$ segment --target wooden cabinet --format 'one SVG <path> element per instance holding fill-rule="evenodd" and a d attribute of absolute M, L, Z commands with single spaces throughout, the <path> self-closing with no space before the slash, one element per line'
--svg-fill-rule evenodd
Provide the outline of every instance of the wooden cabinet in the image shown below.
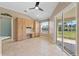
<path fill-rule="evenodd" d="M 27 27 L 31 27 L 32 31 L 33 32 L 29 34 L 32 34 L 32 37 L 35 37 L 33 36 L 34 34 L 33 35 L 34 29 L 33 28 L 34 20 L 28 19 L 23 19 L 23 39 L 28 39 L 28 37 L 29 33 L 25 30 L 27 30 Z M 29 37 L 30 37 L 30 36 L 29 35 Z"/>
<path fill-rule="evenodd" d="M 31 19 L 27 19 L 17 18 L 16 20 L 15 18 L 14 25 L 14 40 L 16 41 L 20 40 L 24 40 L 28 38 L 27 36 L 29 33 L 27 31 L 26 32 L 27 27 L 31 27 L 32 31 L 32 33 L 29 34 L 31 34 L 32 34 L 32 38 L 35 37 L 39 36 L 39 30 L 40 32 L 39 27 L 40 26 L 38 21 L 35 21 Z"/>
<path fill-rule="evenodd" d="M 13 19 L 13 40 L 16 41 L 17 41 L 17 18 L 15 19 Z"/>
<path fill-rule="evenodd" d="M 22 40 L 23 38 L 23 19 L 17 19 L 17 38 L 18 40 Z"/>
<path fill-rule="evenodd" d="M 14 18 L 13 25 L 13 37 L 14 41 L 23 40 L 23 19 L 16 18 L 15 20 Z"/>
<path fill-rule="evenodd" d="M 40 35 L 40 23 L 38 21 L 34 21 L 34 29 L 33 27 L 34 31 L 34 36 L 37 37 Z"/>
<path fill-rule="evenodd" d="M 26 32 L 26 19 L 23 19 L 23 40 L 27 39 Z M 28 23 L 27 22 L 27 24 L 28 24 Z"/>

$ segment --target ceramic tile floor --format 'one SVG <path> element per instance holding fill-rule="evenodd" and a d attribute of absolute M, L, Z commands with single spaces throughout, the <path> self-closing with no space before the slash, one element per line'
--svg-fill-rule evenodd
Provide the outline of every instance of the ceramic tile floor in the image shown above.
<path fill-rule="evenodd" d="M 33 38 L 20 41 L 15 42 L 10 40 L 11 39 L 5 40 L 2 42 L 2 55 L 5 56 L 68 56 L 63 52 L 62 51 L 58 46 L 57 48 L 57 45 L 51 43 L 47 40 L 48 39 L 43 37 L 39 37 L 37 38 Z"/>

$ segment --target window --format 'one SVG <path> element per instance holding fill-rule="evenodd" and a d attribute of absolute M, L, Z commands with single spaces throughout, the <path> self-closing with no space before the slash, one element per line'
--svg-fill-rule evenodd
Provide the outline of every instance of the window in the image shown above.
<path fill-rule="evenodd" d="M 48 21 L 44 21 L 46 22 L 41 22 L 41 32 L 48 32 Z"/>

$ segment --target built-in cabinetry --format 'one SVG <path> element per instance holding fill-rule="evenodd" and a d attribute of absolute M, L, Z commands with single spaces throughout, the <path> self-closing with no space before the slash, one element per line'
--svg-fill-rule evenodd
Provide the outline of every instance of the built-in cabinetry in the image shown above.
<path fill-rule="evenodd" d="M 14 24 L 13 28 L 14 26 L 14 30 L 13 37 L 15 41 L 20 40 L 22 40 L 35 37 L 39 36 L 40 29 L 39 31 L 40 24 L 39 26 L 40 23 L 37 21 L 30 19 L 16 18 L 13 23 Z"/>
<path fill-rule="evenodd" d="M 23 22 L 23 39 L 32 38 L 34 35 L 34 31 L 33 26 L 34 28 L 33 23 L 34 25 L 34 20 L 28 19 L 24 19 Z"/>
<path fill-rule="evenodd" d="M 36 37 L 40 36 L 40 23 L 36 21 L 35 22 L 35 35 Z"/>
<path fill-rule="evenodd" d="M 16 28 L 17 32 L 17 38 L 18 40 L 22 40 L 23 38 L 23 19 L 15 19 L 17 20 L 16 24 L 17 22 L 17 30 Z"/>

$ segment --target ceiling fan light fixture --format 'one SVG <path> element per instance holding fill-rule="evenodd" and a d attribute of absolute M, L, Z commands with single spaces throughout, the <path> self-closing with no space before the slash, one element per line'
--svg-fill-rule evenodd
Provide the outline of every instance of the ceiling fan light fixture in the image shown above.
<path fill-rule="evenodd" d="M 34 8 L 38 10 L 40 8 L 36 7 Z"/>
<path fill-rule="evenodd" d="M 29 10 L 34 9 L 42 11 L 45 11 L 43 9 L 39 7 L 39 2 L 36 2 L 35 6 L 33 8 L 29 8 Z"/>

